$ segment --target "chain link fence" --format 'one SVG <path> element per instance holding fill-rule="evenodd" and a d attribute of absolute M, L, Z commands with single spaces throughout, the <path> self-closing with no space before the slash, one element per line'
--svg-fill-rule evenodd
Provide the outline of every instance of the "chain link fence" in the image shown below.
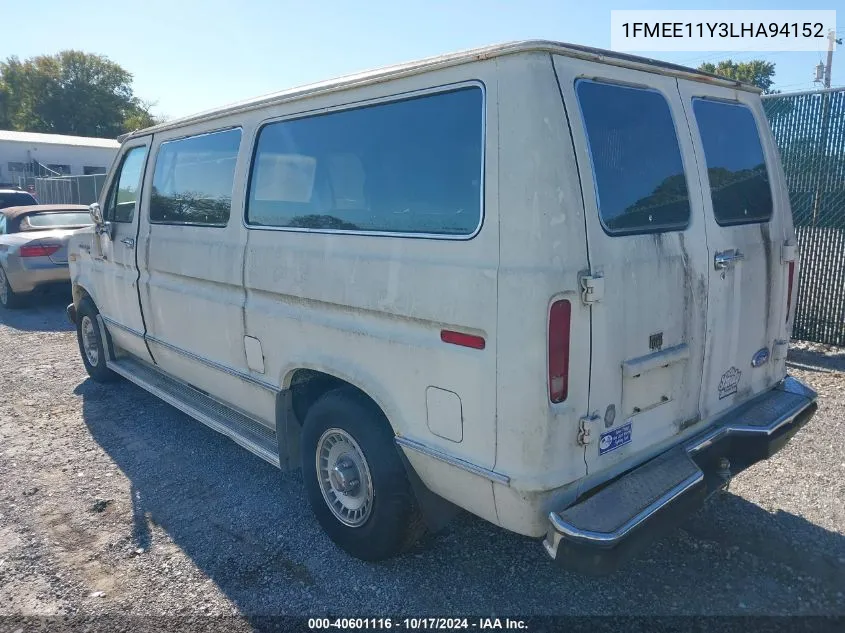
<path fill-rule="evenodd" d="M 791 203 L 801 259 L 801 271 L 793 335 L 797 339 L 845 347 L 845 88 L 764 96 L 763 104 L 781 154 Z"/>
<path fill-rule="evenodd" d="M 105 182 L 106 174 L 94 174 L 92 175 L 58 176 L 52 177 L 19 177 L 19 186 L 34 193 L 40 204 L 80 204 L 87 205 L 97 201 L 101 190 Z"/>

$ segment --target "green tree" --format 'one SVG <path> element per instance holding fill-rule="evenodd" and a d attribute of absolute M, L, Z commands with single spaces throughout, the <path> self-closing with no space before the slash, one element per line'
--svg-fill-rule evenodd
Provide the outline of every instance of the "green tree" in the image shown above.
<path fill-rule="evenodd" d="M 697 70 L 721 76 L 757 86 L 767 94 L 778 92 L 771 89 L 774 82 L 775 64 L 760 59 L 737 63 L 729 59 L 721 61 L 716 64 L 710 63 L 702 63 Z"/>
<path fill-rule="evenodd" d="M 0 128 L 13 130 L 99 137 L 115 137 L 122 133 L 155 123 L 149 105 L 135 96 L 132 89 L 132 75 L 104 56 L 69 50 L 54 55 L 34 57 L 23 61 L 14 56 L 0 62 Z"/>

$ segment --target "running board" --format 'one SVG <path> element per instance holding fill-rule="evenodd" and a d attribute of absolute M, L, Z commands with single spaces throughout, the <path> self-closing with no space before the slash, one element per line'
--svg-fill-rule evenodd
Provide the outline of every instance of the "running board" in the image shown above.
<path fill-rule="evenodd" d="M 275 466 L 280 467 L 279 451 L 276 433 L 260 422 L 220 402 L 198 390 L 146 363 L 125 357 L 116 360 L 107 360 L 108 368 L 214 430 L 228 437 L 241 446 Z"/>

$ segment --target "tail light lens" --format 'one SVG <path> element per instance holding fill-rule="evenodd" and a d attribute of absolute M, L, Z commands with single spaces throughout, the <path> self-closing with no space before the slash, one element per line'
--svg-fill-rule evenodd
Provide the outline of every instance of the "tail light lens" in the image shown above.
<path fill-rule="evenodd" d="M 567 300 L 559 300 L 552 304 L 549 317 L 548 346 L 548 375 L 549 397 L 552 403 L 562 403 L 567 397 L 568 391 L 570 340 L 571 303 Z"/>
<path fill-rule="evenodd" d="M 35 245 L 26 245 L 19 248 L 19 257 L 40 257 L 49 256 L 58 251 L 61 247 L 60 245 L 52 244 L 39 244 Z"/>
<path fill-rule="evenodd" d="M 788 261 L 788 282 L 786 304 L 786 321 L 788 322 L 790 316 L 792 295 L 793 291 L 795 267 L 795 261 Z"/>

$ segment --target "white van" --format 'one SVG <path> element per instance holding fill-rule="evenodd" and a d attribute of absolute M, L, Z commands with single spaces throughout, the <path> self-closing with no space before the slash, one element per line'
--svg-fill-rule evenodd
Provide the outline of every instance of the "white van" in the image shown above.
<path fill-rule="evenodd" d="M 781 448 L 816 410 L 816 394 L 784 371 L 798 273 L 795 240 L 782 169 L 756 88 L 661 62 L 553 42 L 531 41 L 462 52 L 286 91 L 135 132 L 125 138 L 93 216 L 97 227 L 75 234 L 70 253 L 74 301 L 70 307 L 87 373 L 100 382 L 122 375 L 282 469 L 300 467 L 315 517 L 335 542 L 353 556 L 372 561 L 398 554 L 460 507 L 513 532 L 540 538 L 551 556 L 569 569 L 604 573 L 689 514 L 733 475 Z"/>

